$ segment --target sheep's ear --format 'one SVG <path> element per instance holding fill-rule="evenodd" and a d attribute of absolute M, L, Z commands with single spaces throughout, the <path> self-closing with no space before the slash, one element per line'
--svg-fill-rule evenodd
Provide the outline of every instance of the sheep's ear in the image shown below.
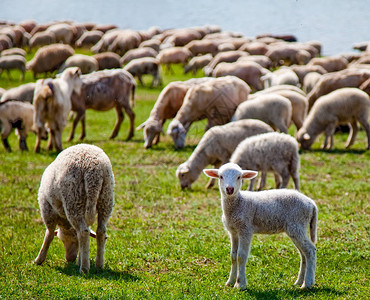
<path fill-rule="evenodd" d="M 137 132 L 138 131 L 144 128 L 146 124 L 146 122 L 143 123 L 136 128 Z"/>
<path fill-rule="evenodd" d="M 306 132 L 303 136 L 303 139 L 306 140 L 310 140 L 311 138 L 309 134 L 307 133 Z"/>
<path fill-rule="evenodd" d="M 96 233 L 92 230 L 90 228 L 90 237 L 92 237 L 96 239 Z"/>
<path fill-rule="evenodd" d="M 58 232 L 58 230 L 55 230 L 54 232 L 54 236 L 57 236 Z"/>
<path fill-rule="evenodd" d="M 218 171 L 218 169 L 204 169 L 203 171 L 205 175 L 209 176 L 207 177 L 215 178 L 219 178 Z"/>
<path fill-rule="evenodd" d="M 187 167 L 183 167 L 185 168 L 181 169 L 181 173 L 186 173 L 190 172 L 190 169 Z"/>
<path fill-rule="evenodd" d="M 245 179 L 252 179 L 256 177 L 258 173 L 257 171 L 245 170 L 243 170 L 242 173 L 242 178 Z"/>

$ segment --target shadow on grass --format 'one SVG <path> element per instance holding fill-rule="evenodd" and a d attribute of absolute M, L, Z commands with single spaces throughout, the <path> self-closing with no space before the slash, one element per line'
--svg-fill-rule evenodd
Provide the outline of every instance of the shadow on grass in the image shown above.
<path fill-rule="evenodd" d="M 348 154 L 352 154 L 361 155 L 368 151 L 369 150 L 363 149 L 335 149 L 327 150 L 319 148 L 314 149 L 304 150 L 300 149 L 299 153 L 303 153 L 307 152 L 307 153 L 311 152 L 318 153 L 324 153 L 339 154 L 343 154 L 347 153 Z"/>
<path fill-rule="evenodd" d="M 291 298 L 302 297 L 323 295 L 329 296 L 333 296 L 336 298 L 342 296 L 344 293 L 335 289 L 326 287 L 314 287 L 309 289 L 304 290 L 297 288 L 285 289 L 287 290 L 279 289 L 275 289 L 267 290 L 263 291 L 255 289 L 248 289 L 243 292 L 257 299 L 268 299 L 270 300 L 286 298 L 286 297 Z"/>
<path fill-rule="evenodd" d="M 130 274 L 126 271 L 115 271 L 109 268 L 109 266 L 105 266 L 104 269 L 96 269 L 92 260 L 91 262 L 91 266 L 90 270 L 88 274 L 81 275 L 79 272 L 79 267 L 74 263 L 68 263 L 63 267 L 56 267 L 56 270 L 68 276 L 81 276 L 87 279 L 98 280 L 98 279 L 115 280 L 123 281 L 128 282 L 138 281 L 141 279 L 138 277 Z"/>

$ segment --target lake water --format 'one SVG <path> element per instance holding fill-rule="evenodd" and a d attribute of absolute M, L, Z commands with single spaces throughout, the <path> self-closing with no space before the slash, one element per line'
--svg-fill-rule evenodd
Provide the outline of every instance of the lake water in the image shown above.
<path fill-rule="evenodd" d="M 294 34 L 301 41 L 319 40 L 323 45 L 323 54 L 328 55 L 351 52 L 354 43 L 370 41 L 370 23 L 369 0 L 253 0 L 234 0 L 230 1 L 214 0 L 137 0 L 133 1 L 117 0 L 91 0 L 87 1 L 75 0 L 0 0 L 0 20 L 18 22 L 29 19 L 33 19 L 40 23 L 58 20 L 73 20 L 77 22 L 94 22 L 100 24 L 115 24 L 121 28 L 146 29 L 152 26 L 158 26 L 163 29 L 197 26 L 208 24 L 220 25 L 223 30 L 239 32 L 246 36 L 251 37 L 264 33 L 285 34 Z"/>

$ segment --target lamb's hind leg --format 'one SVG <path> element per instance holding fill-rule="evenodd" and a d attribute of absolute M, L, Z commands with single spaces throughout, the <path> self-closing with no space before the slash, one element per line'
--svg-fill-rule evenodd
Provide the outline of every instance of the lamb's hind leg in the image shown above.
<path fill-rule="evenodd" d="M 358 120 L 359 122 L 363 128 L 366 132 L 368 141 L 368 145 L 367 149 L 370 149 L 370 125 L 367 120 L 368 120 L 368 113 L 367 111 L 362 113 L 364 114 L 360 116 L 359 115 Z"/>
<path fill-rule="evenodd" d="M 46 230 L 43 244 L 37 257 L 34 262 L 38 265 L 40 265 L 45 261 L 49 247 L 54 237 L 54 233 L 56 225 L 52 225 L 54 226 L 49 226 Z"/>
<path fill-rule="evenodd" d="M 345 146 L 346 149 L 350 147 L 354 142 L 356 138 L 358 131 L 357 121 L 356 120 L 352 120 L 349 127 L 350 129 L 349 135 L 347 140 Z"/>
<path fill-rule="evenodd" d="M 301 285 L 301 288 L 310 288 L 315 282 L 316 257 L 316 248 L 312 242 L 309 239 L 304 229 L 303 229 L 298 232 L 298 231 L 291 232 L 287 231 L 288 235 L 291 239 L 300 252 L 301 256 L 301 264 L 299 273 L 298 278 L 294 284 Z"/>
<path fill-rule="evenodd" d="M 228 286 L 232 286 L 235 284 L 237 276 L 237 257 L 239 240 L 238 235 L 234 233 L 229 233 L 230 237 L 231 245 L 230 258 L 231 256 L 231 268 L 229 278 L 225 285 Z"/>
<path fill-rule="evenodd" d="M 128 102 L 125 106 L 124 104 L 125 113 L 126 112 L 129 118 L 130 122 L 129 132 L 128 136 L 126 140 L 130 140 L 134 135 L 134 127 L 135 115 L 133 111 L 129 105 Z"/>
<path fill-rule="evenodd" d="M 122 109 L 123 108 L 119 105 L 118 105 L 114 108 L 116 109 L 117 117 L 116 123 L 112 133 L 110 137 L 108 138 L 112 139 L 116 137 L 119 131 L 121 124 L 122 123 L 124 119 L 124 115 Z"/>

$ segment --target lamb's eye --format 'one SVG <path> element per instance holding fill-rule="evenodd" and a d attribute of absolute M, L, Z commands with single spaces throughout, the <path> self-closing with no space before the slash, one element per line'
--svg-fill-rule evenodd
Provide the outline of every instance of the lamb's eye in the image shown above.
<path fill-rule="evenodd" d="M 223 176 L 220 176 L 220 179 L 223 179 Z"/>
<path fill-rule="evenodd" d="M 241 178 L 239 175 L 237 179 L 240 180 Z"/>

